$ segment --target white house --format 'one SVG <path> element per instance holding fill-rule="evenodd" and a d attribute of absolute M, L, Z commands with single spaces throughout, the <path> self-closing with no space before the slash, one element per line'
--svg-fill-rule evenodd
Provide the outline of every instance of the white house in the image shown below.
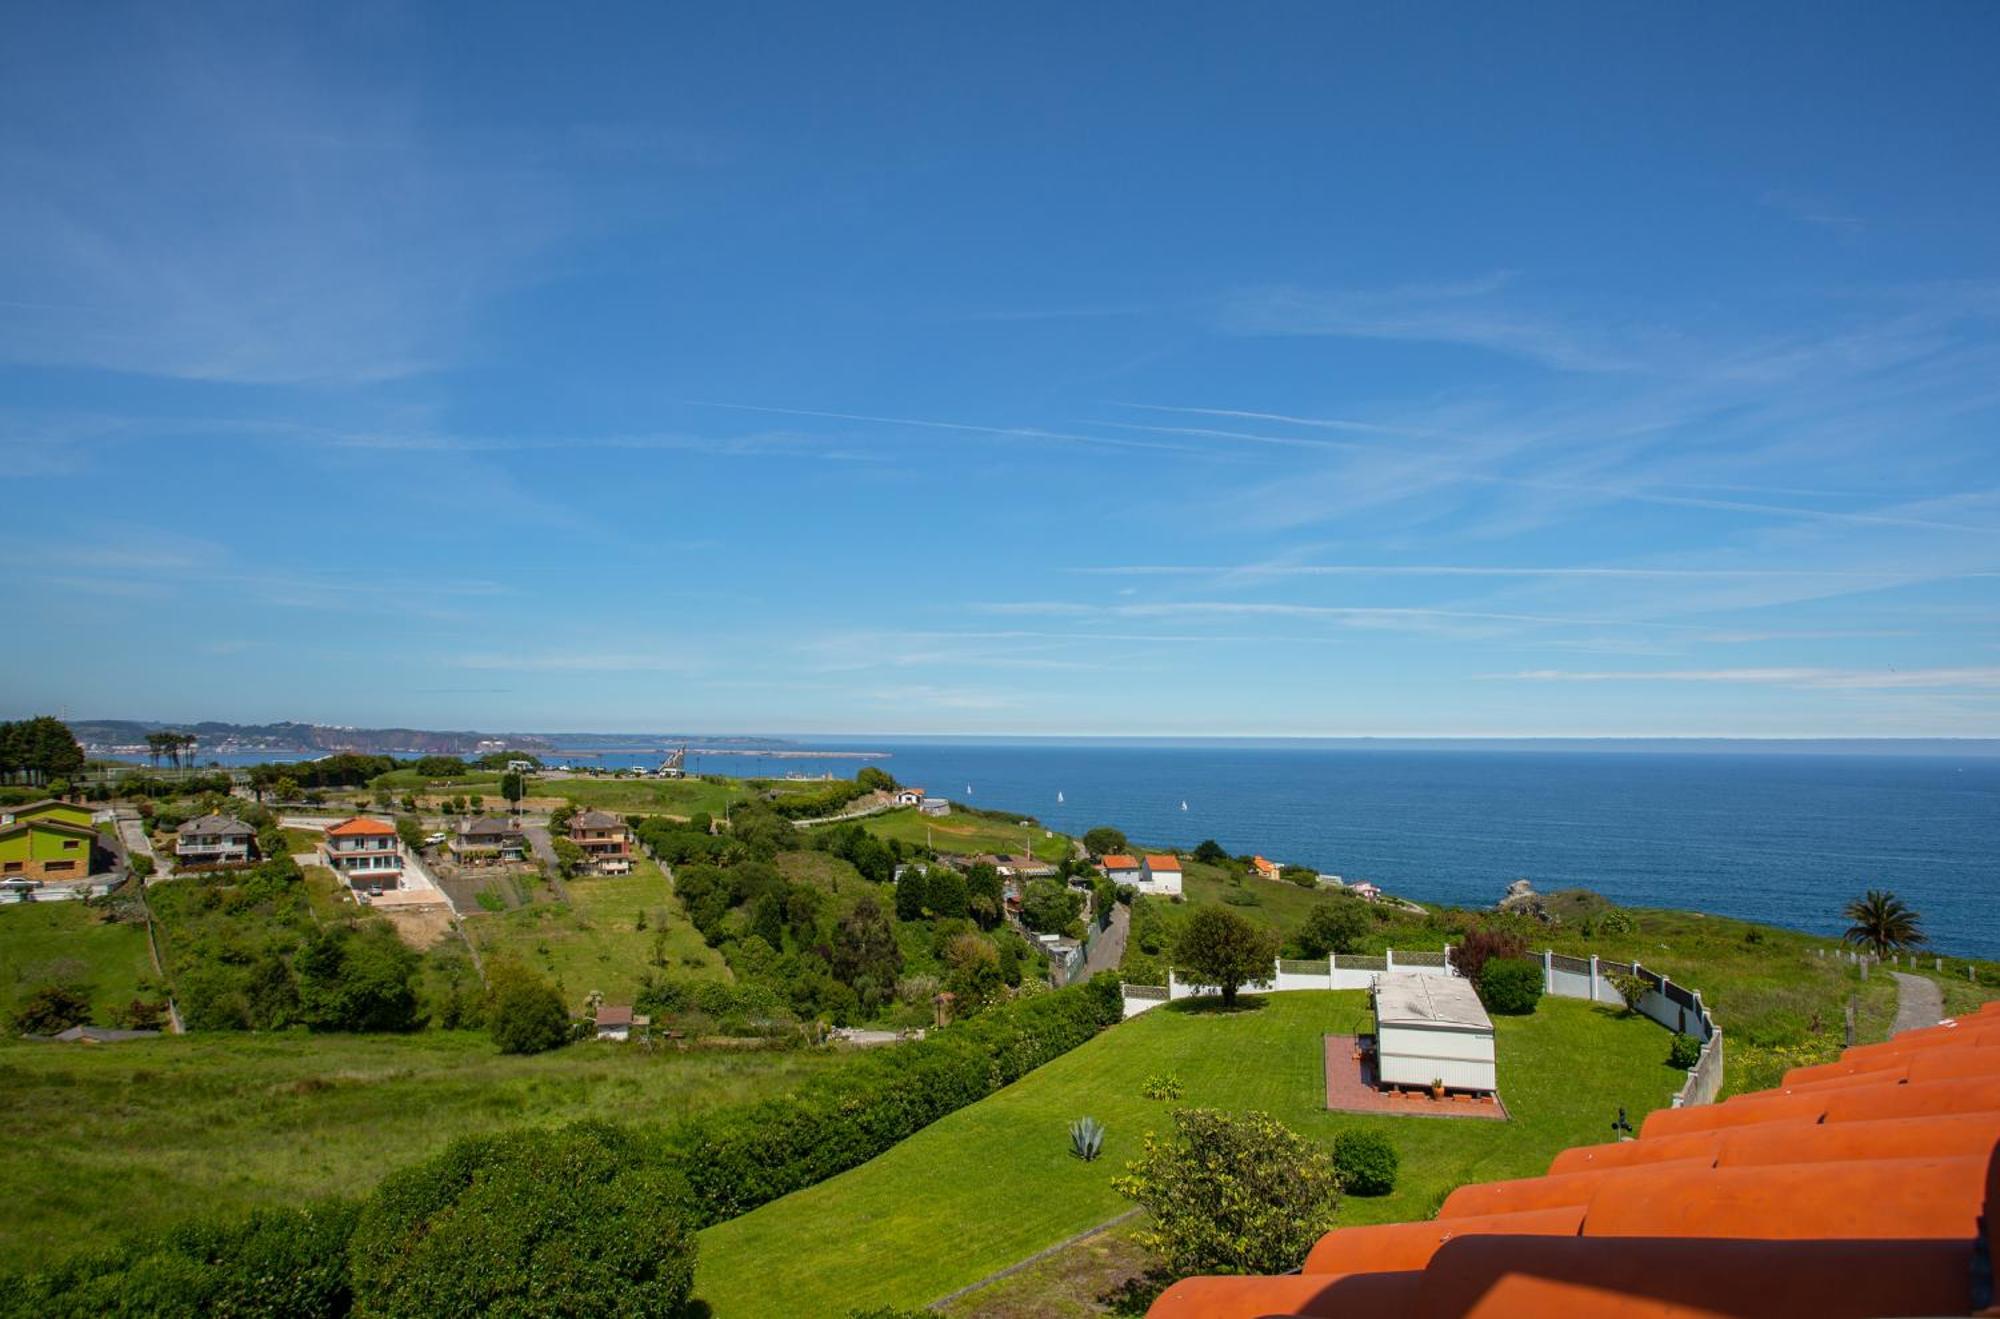
<path fill-rule="evenodd" d="M 928 817 L 944 817 L 950 815 L 951 803 L 945 798 L 926 798 L 917 805 L 921 814 Z"/>
<path fill-rule="evenodd" d="M 922 807 L 927 794 L 923 788 L 903 787 L 896 792 L 894 800 L 898 806 L 914 807 Z"/>
<path fill-rule="evenodd" d="M 1138 884 L 1139 892 L 1163 896 L 1180 896 L 1183 890 L 1181 864 L 1176 856 L 1161 854 L 1149 854 L 1144 859 L 1143 877 Z"/>
<path fill-rule="evenodd" d="M 1381 1084 L 1425 1088 L 1441 1080 L 1447 1089 L 1492 1094 L 1497 1088 L 1493 1026 L 1470 981 L 1454 976 L 1387 972 L 1377 977 L 1372 990 L 1377 1029 L 1378 1076 Z"/>
<path fill-rule="evenodd" d="M 1125 855 L 1113 854 L 1102 857 L 1099 864 L 1106 877 L 1115 883 L 1137 889 L 1145 876 L 1143 870 L 1136 858 Z"/>
<path fill-rule="evenodd" d="M 1379 900 L 1382 890 L 1371 882 L 1363 881 L 1358 883 L 1348 886 L 1349 891 L 1355 895 L 1370 901 Z"/>

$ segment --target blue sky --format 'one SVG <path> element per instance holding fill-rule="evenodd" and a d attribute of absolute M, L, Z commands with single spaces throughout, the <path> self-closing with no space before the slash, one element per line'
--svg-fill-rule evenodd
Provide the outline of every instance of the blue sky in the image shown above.
<path fill-rule="evenodd" d="M 0 41 L 0 447 L 13 571 L 0 581 L 0 707 L 106 717 L 267 719 L 499 729 L 1389 735 L 2000 735 L 2000 78 L 2000 7 L 1811 4 L 1783 6 L 601 6 L 557 19 L 521 6 L 16 6 Z"/>

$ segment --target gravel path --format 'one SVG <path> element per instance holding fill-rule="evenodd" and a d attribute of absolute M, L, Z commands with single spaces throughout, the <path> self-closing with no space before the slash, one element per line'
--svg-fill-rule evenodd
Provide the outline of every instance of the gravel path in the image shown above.
<path fill-rule="evenodd" d="M 1898 1005 L 1892 1035 L 1938 1024 L 1942 1018 L 1943 1000 L 1941 987 L 1929 978 L 1893 971 L 1889 973 L 1896 983 Z"/>

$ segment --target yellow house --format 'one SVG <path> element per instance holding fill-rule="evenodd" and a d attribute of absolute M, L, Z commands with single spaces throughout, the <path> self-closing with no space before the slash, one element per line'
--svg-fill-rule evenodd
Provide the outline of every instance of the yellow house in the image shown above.
<path fill-rule="evenodd" d="M 0 807 L 0 827 L 10 826 L 23 821 L 38 820 L 68 824 L 89 829 L 92 825 L 92 814 L 89 808 L 66 802 L 50 799 L 16 807 Z"/>
<path fill-rule="evenodd" d="M 30 819 L 0 826 L 0 878 L 42 880 L 80 880 L 92 873 L 92 850 L 97 834 L 91 828 L 48 819 Z"/>

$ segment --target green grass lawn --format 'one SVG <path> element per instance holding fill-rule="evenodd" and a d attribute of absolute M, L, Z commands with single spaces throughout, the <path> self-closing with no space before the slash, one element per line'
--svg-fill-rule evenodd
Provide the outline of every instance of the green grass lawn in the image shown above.
<path fill-rule="evenodd" d="M 536 779 L 530 786 L 530 795 L 539 798 L 560 798 L 585 808 L 602 809 L 623 814 L 663 814 L 685 819 L 700 811 L 720 818 L 727 806 L 748 799 L 750 791 L 739 782 L 715 783 L 699 780 L 627 780 L 584 778 Z"/>
<path fill-rule="evenodd" d="M 1237 1013 L 1159 1009 L 1117 1027 L 980 1103 L 947 1117 L 864 1166 L 703 1232 L 696 1294 L 730 1319 L 762 1315 L 839 1316 L 856 1307 L 924 1305 L 1130 1208 L 1109 1183 L 1139 1151 L 1145 1131 L 1164 1129 L 1170 1105 L 1141 1098 L 1140 1087 L 1150 1073 L 1176 1072 L 1186 1086 L 1182 1105 L 1266 1111 L 1318 1140 L 1346 1128 L 1371 1127 L 1390 1135 L 1402 1157 L 1402 1176 L 1392 1196 L 1344 1201 L 1343 1223 L 1423 1219 L 1459 1183 L 1539 1174 L 1561 1148 L 1605 1139 L 1620 1105 L 1636 1120 L 1667 1101 L 1683 1076 L 1665 1065 L 1668 1035 L 1650 1023 L 1578 1002 L 1545 1000 L 1534 1017 L 1496 1019 L 1500 1085 L 1511 1122 L 1358 1116 L 1325 1112 L 1322 1036 L 1364 1029 L 1369 1017 L 1364 994 L 1294 992 L 1272 995 Z M 1067 1123 L 1087 1113 L 1107 1124 L 1104 1158 L 1086 1165 L 1068 1154 Z"/>
<path fill-rule="evenodd" d="M 564 882 L 569 902 L 556 901 L 546 886 L 533 885 L 536 900 L 527 906 L 501 913 L 469 912 L 462 917 L 463 929 L 485 959 L 511 954 L 557 983 L 569 1005 L 580 1010 L 591 991 L 600 991 L 614 1002 L 630 1002 L 644 975 L 726 977 L 730 974 L 721 956 L 706 945 L 674 900 L 671 885 L 652 861 L 640 857 L 630 875 L 618 877 L 582 877 Z M 642 911 L 646 928 L 637 928 Z"/>
<path fill-rule="evenodd" d="M 0 1149 L 0 1197 L 14 1209 L 0 1220 L 0 1251 L 10 1267 L 33 1268 L 124 1231 L 154 1229 L 189 1217 L 298 1203 L 317 1195 L 362 1195 L 387 1173 L 432 1154 L 456 1135 L 587 1118 L 670 1121 L 698 1109 L 759 1098 L 833 1062 L 832 1056 L 791 1053 L 681 1054 L 585 1043 L 536 1057 L 502 1057 L 482 1033 L 429 1032 L 405 1037 L 206 1034 L 94 1047 L 0 1042 L 0 1105 L 19 1135 Z"/>
<path fill-rule="evenodd" d="M 140 982 L 153 980 L 144 925 L 136 922 L 106 923 L 102 913 L 79 902 L 34 902 L 0 907 L 0 1017 L 10 1017 L 20 1000 L 48 983 L 63 982 L 86 989 L 98 1021 L 108 1025 L 110 1009 L 126 1007 L 137 994 Z"/>
<path fill-rule="evenodd" d="M 1026 843 L 1031 843 L 1036 856 L 1048 861 L 1059 861 L 1071 853 L 1070 839 L 1036 825 L 1025 831 L 1018 824 L 956 812 L 941 819 L 923 816 L 915 808 L 905 808 L 866 818 L 862 822 L 867 831 L 885 839 L 898 839 L 910 846 L 932 845 L 941 852 L 1018 854 Z"/>

